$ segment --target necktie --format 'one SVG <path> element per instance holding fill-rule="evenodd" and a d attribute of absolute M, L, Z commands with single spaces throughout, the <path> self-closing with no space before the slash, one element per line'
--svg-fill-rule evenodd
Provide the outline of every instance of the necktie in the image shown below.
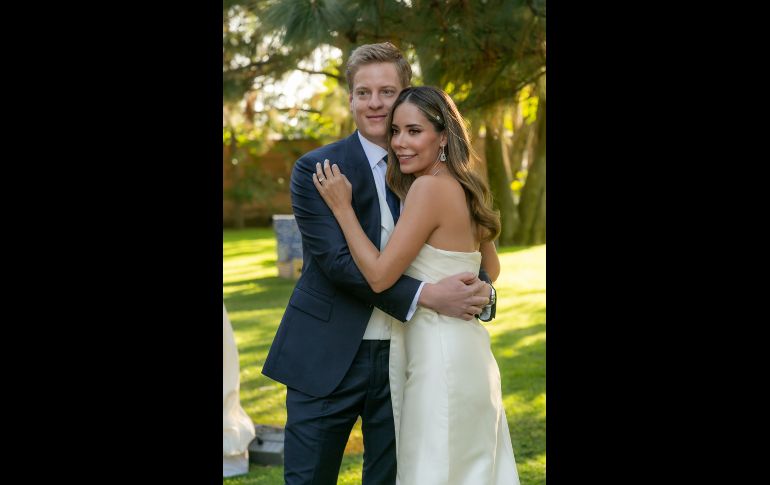
<path fill-rule="evenodd" d="M 386 200 L 391 212 L 394 222 L 394 224 L 397 223 L 400 213 L 400 206 L 399 201 L 396 195 L 389 188 L 386 182 Z M 388 161 L 387 156 L 383 157 L 383 162 L 387 165 Z"/>

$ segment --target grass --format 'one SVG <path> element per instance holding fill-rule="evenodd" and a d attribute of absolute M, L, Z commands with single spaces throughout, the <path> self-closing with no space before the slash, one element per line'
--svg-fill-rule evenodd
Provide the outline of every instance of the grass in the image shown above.
<path fill-rule="evenodd" d="M 505 247 L 500 249 L 502 272 L 495 286 L 498 293 L 497 317 L 488 325 L 493 351 L 501 371 L 503 399 L 522 485 L 545 485 L 546 443 L 545 386 L 546 311 L 545 245 L 527 248 Z M 275 237 L 272 230 L 268 228 L 223 231 L 223 298 L 232 323 L 239 354 L 241 386 L 241 404 L 254 423 L 281 426 L 285 424 L 285 387 L 263 376 L 261 369 L 295 282 L 277 278 Z M 338 481 L 338 485 L 360 485 L 363 448 L 360 421 L 354 428 L 347 446 Z M 248 475 L 223 479 L 223 485 L 278 485 L 283 483 L 283 468 L 251 465 Z"/>

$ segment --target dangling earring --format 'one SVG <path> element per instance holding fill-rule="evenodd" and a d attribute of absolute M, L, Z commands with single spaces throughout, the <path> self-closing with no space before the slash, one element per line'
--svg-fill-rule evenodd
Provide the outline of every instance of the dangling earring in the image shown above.
<path fill-rule="evenodd" d="M 441 153 L 439 159 L 440 161 L 445 162 L 446 160 L 446 156 L 444 152 L 444 147 L 445 146 L 441 145 Z"/>

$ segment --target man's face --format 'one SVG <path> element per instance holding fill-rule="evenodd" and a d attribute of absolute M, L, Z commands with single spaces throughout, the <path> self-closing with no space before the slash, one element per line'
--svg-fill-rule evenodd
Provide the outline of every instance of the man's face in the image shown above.
<path fill-rule="evenodd" d="M 358 129 L 362 135 L 370 141 L 386 149 L 387 129 L 386 122 L 389 111 L 403 87 L 400 82 L 395 65 L 389 62 L 368 64 L 360 67 L 354 76 L 353 89 L 349 97 L 351 109 Z"/>

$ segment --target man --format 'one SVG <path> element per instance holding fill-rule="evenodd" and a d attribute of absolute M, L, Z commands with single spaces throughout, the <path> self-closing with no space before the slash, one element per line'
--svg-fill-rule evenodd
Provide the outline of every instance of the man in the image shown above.
<path fill-rule="evenodd" d="M 286 485 L 311 484 L 336 484 L 343 452 L 353 425 L 361 416 L 364 445 L 363 485 L 394 484 L 396 475 L 395 435 L 388 377 L 390 325 L 410 320 L 418 304 L 449 316 L 470 319 L 491 301 L 491 286 L 467 272 L 432 284 L 424 283 L 404 275 L 389 289 L 377 294 L 372 291 L 353 261 L 341 230 L 311 180 L 317 164 L 327 159 L 337 164 L 353 186 L 353 206 L 365 232 L 376 246 L 383 248 L 400 214 L 397 198 L 385 185 L 387 116 L 400 91 L 411 84 L 411 68 L 399 50 L 390 43 L 361 45 L 351 54 L 346 70 L 350 105 L 358 130 L 350 137 L 305 154 L 295 164 L 291 179 L 291 192 L 293 209 L 303 240 L 303 269 L 280 325 L 262 371 L 266 376 L 287 385 L 284 476 Z"/>

